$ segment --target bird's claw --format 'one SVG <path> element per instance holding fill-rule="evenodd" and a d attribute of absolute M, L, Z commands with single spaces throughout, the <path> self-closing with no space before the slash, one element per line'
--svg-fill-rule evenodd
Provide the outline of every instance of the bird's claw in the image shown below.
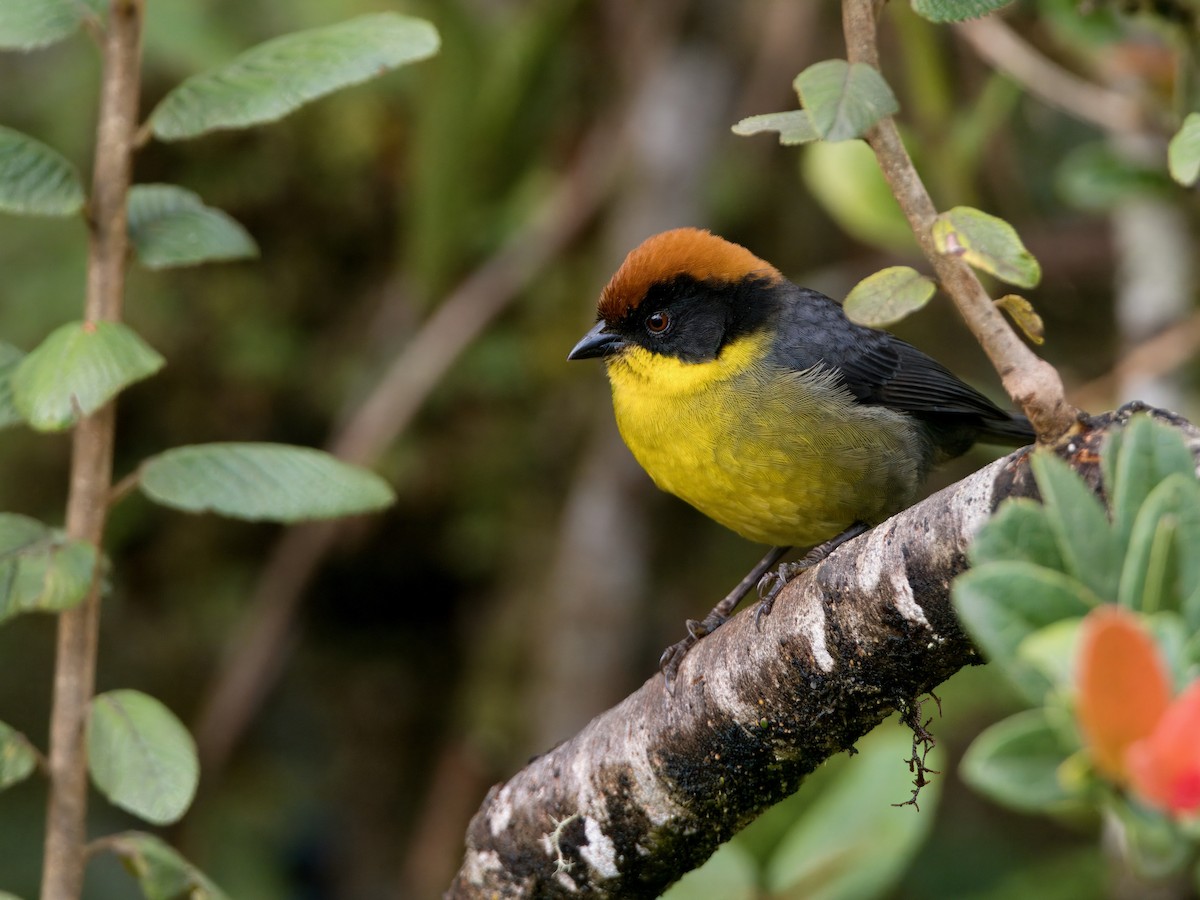
<path fill-rule="evenodd" d="M 710 613 L 703 621 L 692 619 L 686 620 L 686 628 L 689 634 L 693 639 L 698 640 L 706 635 L 710 634 L 727 621 L 728 617 L 714 613 Z"/>
<path fill-rule="evenodd" d="M 668 693 L 673 693 L 673 685 L 679 668 L 685 656 L 698 639 L 689 632 L 688 636 L 665 649 L 660 657 L 659 664 L 659 669 L 664 678 L 664 686 Z"/>
<path fill-rule="evenodd" d="M 761 621 L 772 612 L 774 602 L 787 583 L 810 566 L 802 560 L 794 563 L 785 563 L 765 574 L 758 582 L 757 589 L 760 600 L 755 613 L 755 624 L 756 630 L 761 630 Z"/>
<path fill-rule="evenodd" d="M 688 619 L 685 624 L 687 636 L 664 650 L 659 661 L 659 670 L 663 675 L 666 688 L 671 691 L 675 677 L 684 658 L 694 645 L 703 637 L 710 634 L 727 621 L 728 617 L 712 612 L 703 620 Z"/>

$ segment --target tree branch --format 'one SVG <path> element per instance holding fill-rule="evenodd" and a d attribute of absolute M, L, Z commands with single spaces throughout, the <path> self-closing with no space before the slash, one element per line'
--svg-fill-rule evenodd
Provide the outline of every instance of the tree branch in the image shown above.
<path fill-rule="evenodd" d="M 95 680 L 100 600 L 99 571 L 81 605 L 60 614 L 50 729 L 49 790 L 43 864 L 42 900 L 74 900 L 81 895 L 85 860 L 87 791 L 86 721 Z M 139 92 L 142 0 L 113 0 L 104 39 L 104 60 L 89 218 L 90 236 L 85 319 L 119 321 L 123 303 L 126 257 L 128 249 L 125 204 L 130 181 Z M 66 525 L 68 536 L 101 546 L 109 499 L 115 422 L 114 407 L 111 403 L 80 422 L 74 431 Z"/>
<path fill-rule="evenodd" d="M 666 694 L 660 674 L 566 741 L 490 791 L 468 830 L 466 856 L 448 898 L 655 897 L 768 807 L 797 790 L 804 777 L 830 756 L 846 750 L 891 712 L 933 688 L 963 666 L 982 662 L 956 621 L 950 600 L 950 583 L 966 566 L 966 551 L 973 536 L 1003 498 L 1035 495 L 1025 449 L 994 463 L 852 541 L 787 586 L 759 632 L 750 609 L 699 642 L 681 666 L 674 696 Z M 1085 425 L 1059 452 L 1094 485 L 1098 483 L 1098 453 L 1107 434 L 1143 407 L 1134 404 Z M 1180 419 L 1161 412 L 1160 416 L 1178 426 Z"/>
<path fill-rule="evenodd" d="M 905 148 L 893 119 L 885 116 L 867 133 L 866 140 L 876 155 L 882 171 L 926 257 L 934 269 L 943 289 L 952 299 L 966 323 L 993 364 L 1010 396 L 1026 411 L 1042 441 L 1053 442 L 1069 432 L 1079 413 L 1066 401 L 1059 373 L 1030 350 L 1009 326 L 970 267 L 959 258 L 939 252 L 933 240 L 932 226 L 938 213 Z M 874 0 L 843 0 L 843 26 L 850 63 L 862 62 L 878 68 L 876 40 L 876 12 Z"/>
<path fill-rule="evenodd" d="M 979 57 L 1020 84 L 1022 88 L 1046 103 L 1082 121 L 1088 122 L 1110 132 L 1136 132 L 1144 130 L 1147 124 L 1145 111 L 1137 100 L 1125 94 L 1083 79 L 1059 65 L 1038 51 L 1002 20 L 993 15 L 955 24 L 955 30 Z"/>

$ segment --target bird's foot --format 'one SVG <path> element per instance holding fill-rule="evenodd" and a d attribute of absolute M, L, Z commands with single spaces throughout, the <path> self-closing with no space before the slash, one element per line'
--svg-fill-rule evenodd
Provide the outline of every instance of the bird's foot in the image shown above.
<path fill-rule="evenodd" d="M 779 594 L 789 581 L 816 563 L 806 562 L 806 558 L 801 560 L 784 564 L 762 576 L 758 583 L 757 587 L 759 602 L 755 612 L 755 627 L 760 630 L 762 619 L 771 613 L 775 601 Z"/>
<path fill-rule="evenodd" d="M 727 621 L 729 617 L 714 610 L 702 620 L 688 619 L 685 624 L 687 636 L 663 651 L 659 661 L 659 668 L 663 675 L 666 687 L 670 691 L 680 665 L 691 648 L 703 637 L 710 634 Z"/>
<path fill-rule="evenodd" d="M 760 600 L 755 613 L 755 626 L 760 629 L 762 619 L 771 613 L 775 601 L 787 583 L 803 572 L 821 562 L 842 544 L 868 530 L 869 526 L 864 523 L 854 523 L 842 533 L 808 551 L 800 560 L 782 564 L 775 569 L 766 573 L 760 578 L 757 587 Z"/>

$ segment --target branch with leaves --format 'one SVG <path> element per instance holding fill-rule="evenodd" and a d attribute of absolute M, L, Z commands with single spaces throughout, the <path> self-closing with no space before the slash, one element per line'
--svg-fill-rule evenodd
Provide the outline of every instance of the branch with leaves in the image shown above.
<path fill-rule="evenodd" d="M 876 39 L 876 4 L 871 0 L 844 0 L 842 8 L 848 59 L 819 61 L 798 75 L 794 84 L 803 108 L 797 110 L 751 117 L 734 127 L 739 135 L 776 130 L 785 146 L 820 140 L 835 142 L 862 138 L 868 143 L 923 252 L 938 278 L 937 282 L 909 267 L 892 267 L 861 282 L 847 298 L 847 314 L 861 323 L 876 326 L 891 324 L 926 304 L 939 285 L 950 297 L 997 370 L 1010 396 L 1026 411 L 1043 441 L 1053 442 L 1069 432 L 1078 414 L 1066 401 L 1058 373 L 1023 344 L 1005 320 L 974 272 L 974 268 L 1019 287 L 1034 287 L 1040 279 L 1040 267 L 1009 224 L 982 211 L 964 206 L 938 213 L 909 156 L 892 117 L 900 108 L 894 94 L 880 72 Z M 1014 296 L 1003 301 L 1003 308 L 1013 313 L 1035 340 L 1039 337 L 1026 300 Z M 938 21 L 980 15 L 979 9 L 951 11 L 942 4 L 915 5 L 918 10 Z"/>
<path fill-rule="evenodd" d="M 996 658 L 1031 695 L 1049 703 L 1048 685 L 1068 670 L 1064 626 L 1116 593 L 1099 584 L 1121 570 L 1140 571 L 1153 537 L 1151 518 L 1178 495 L 1153 488 L 1174 473 L 1190 472 L 1190 493 L 1200 492 L 1194 473 L 1200 443 L 1195 430 L 1164 414 L 1171 427 L 1152 428 L 1135 406 L 1084 427 L 1060 453 L 1020 451 L 989 466 L 836 550 L 827 560 L 790 583 L 760 630 L 748 610 L 700 642 L 684 661 L 672 694 L 657 674 L 634 694 L 490 792 L 468 831 L 466 859 L 448 896 L 457 898 L 558 896 L 655 897 L 766 808 L 792 793 L 821 762 L 851 747 L 889 713 L 899 709 L 919 737 L 923 731 L 918 698 L 963 666 L 981 662 L 976 646 Z M 967 775 L 990 795 L 1010 794 L 1010 805 L 1030 804 L 1036 794 L 1045 809 L 1063 795 L 1016 784 L 1030 769 L 1018 765 L 1030 727 L 1027 716 L 984 740 Z M 1143 521 L 1139 534 L 1123 546 L 1097 540 L 1097 522 L 1081 533 L 1080 516 L 1104 516 L 1096 495 L 1104 459 L 1105 486 L 1123 498 L 1119 522 Z M 1188 616 L 1200 616 L 1195 566 L 1184 562 Z M 1139 479 L 1136 467 L 1148 457 L 1161 460 L 1150 480 Z M 1014 651 L 1035 633 L 1041 634 L 1038 655 Z M 1001 505 L 1001 514 L 988 521 L 1000 501 L 1042 495 L 1046 508 L 1027 499 Z M 1052 721 L 1041 721 L 1040 747 L 1056 736 Z M 950 592 L 969 560 L 980 567 Z M 1098 586 L 1074 589 L 1075 578 Z M 925 771 L 914 761 L 917 787 Z"/>
<path fill-rule="evenodd" d="M 1101 423 L 1085 420 L 1065 399 L 1059 374 L 1025 346 L 1000 313 L 1006 310 L 1030 340 L 1040 344 L 1040 324 L 1028 301 L 1014 294 L 992 301 L 975 271 L 1027 290 L 1039 283 L 1040 267 L 1008 223 L 970 206 L 936 210 L 891 119 L 899 104 L 879 70 L 875 31 L 879 2 L 845 0 L 842 13 L 849 59 L 818 62 L 796 77 L 802 109 L 751 117 L 734 126 L 737 133 L 777 132 L 783 145 L 863 139 L 869 144 L 937 280 L 908 267 L 893 267 L 863 281 L 848 297 L 847 314 L 871 325 L 887 324 L 925 304 L 939 286 L 949 294 L 1009 389 L 1065 463 L 1044 449 L 1033 455 L 1037 484 L 1021 462 L 1011 470 L 990 468 L 852 541 L 784 590 L 785 616 L 757 633 L 746 614 L 700 641 L 684 664 L 674 696 L 656 679 L 490 792 L 469 830 L 466 859 L 448 896 L 655 896 L 839 749 L 848 747 L 889 709 L 913 708 L 913 699 L 959 666 L 978 661 L 975 646 L 994 658 L 1045 712 L 1000 726 L 977 748 L 966 774 L 981 791 L 1044 811 L 1063 798 L 1116 816 L 1136 862 L 1194 878 L 1195 830 L 1171 816 L 1194 815 L 1199 802 L 1172 795 L 1200 775 L 1193 734 L 1200 733 L 1200 694 L 1190 689 L 1173 701 L 1170 676 L 1152 685 L 1157 718 L 1144 728 L 1144 744 L 1106 778 L 1100 765 L 1069 785 L 1051 783 L 1072 760 L 1113 749 L 1102 740 L 1085 747 L 1061 713 L 1070 700 L 1074 640 L 1082 618 L 1110 603 L 1171 617 L 1160 643 L 1177 682 L 1196 673 L 1197 575 L 1190 556 L 1200 515 L 1194 429 L 1165 413 L 1172 427 L 1151 431 L 1141 418 L 1124 433 L 1132 407 Z M 932 21 L 956 21 L 1000 8 L 1007 0 L 912 0 L 913 9 Z M 1178 181 L 1191 179 L 1197 118 L 1188 117 L 1170 145 L 1170 170 Z M 1006 504 L 970 552 L 971 538 L 1003 498 L 1036 493 L 1045 502 Z M 966 568 L 967 554 L 981 567 L 961 582 L 951 606 L 949 583 Z M 1163 764 L 1131 785 L 1138 758 Z M 1111 525 L 1099 500 L 1102 464 L 1104 490 L 1113 504 Z M 728 893 L 762 887 L 751 872 Z M 782 893 L 808 883 L 802 880 L 770 885 Z M 1036 766 L 1038 785 L 1017 783 Z M 1154 859 L 1160 837 L 1170 859 Z M 920 717 L 908 717 L 917 736 L 923 733 Z"/>
<path fill-rule="evenodd" d="M 257 256 L 257 246 L 242 226 L 180 185 L 131 184 L 135 151 L 150 140 L 178 140 L 277 120 L 305 103 L 436 53 L 439 35 L 423 20 L 385 13 L 269 40 L 219 69 L 189 78 L 167 95 L 139 127 L 137 119 L 143 3 L 139 0 L 112 0 L 103 19 L 77 0 L 48 0 L 40 3 L 0 3 L 0 49 L 33 50 L 66 38 L 81 26 L 100 36 L 104 64 L 90 195 L 70 160 L 30 136 L 0 126 L 0 211 L 21 215 L 66 216 L 84 214 L 91 233 L 84 318 L 59 327 L 28 353 L 0 343 L 0 427 L 22 424 L 42 432 L 71 432 L 73 453 L 65 529 L 55 528 L 19 514 L 0 512 L 0 621 L 25 612 L 53 612 L 60 616 L 49 752 L 44 757 L 27 736 L 0 723 L 0 789 L 42 770 L 49 779 L 42 900 L 76 900 L 81 894 L 85 862 L 96 851 L 112 851 L 134 873 L 147 897 L 220 898 L 220 890 L 160 839 L 133 831 L 86 843 L 87 777 L 116 806 L 156 826 L 174 823 L 187 811 L 200 774 L 194 742 L 180 721 L 159 701 L 136 690 L 113 690 L 93 697 L 102 593 L 112 565 L 103 554 L 105 522 L 110 506 L 136 489 L 153 502 L 186 512 L 213 512 L 240 519 L 286 522 L 337 517 L 380 510 L 395 499 L 391 487 L 375 474 L 314 449 L 273 444 L 215 443 L 174 448 L 150 457 L 113 487 L 114 403 L 119 392 L 159 371 L 165 360 L 121 320 L 128 249 L 147 268 L 158 269 Z"/>

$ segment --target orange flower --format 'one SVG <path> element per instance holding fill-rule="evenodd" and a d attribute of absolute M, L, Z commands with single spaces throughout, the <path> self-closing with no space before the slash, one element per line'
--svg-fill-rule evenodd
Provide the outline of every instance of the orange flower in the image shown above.
<path fill-rule="evenodd" d="M 1149 804 L 1177 815 L 1200 811 L 1200 681 L 1196 681 L 1167 709 L 1150 736 L 1133 744 L 1125 755 L 1132 789 Z"/>
<path fill-rule="evenodd" d="M 1152 733 L 1170 704 L 1170 684 L 1156 645 L 1141 627 L 1133 614 L 1119 607 L 1110 605 L 1097 608 L 1088 614 L 1082 626 L 1077 676 L 1079 690 L 1077 716 L 1085 744 L 1097 770 L 1123 786 L 1130 776 L 1126 765 L 1126 752 L 1131 745 Z"/>

